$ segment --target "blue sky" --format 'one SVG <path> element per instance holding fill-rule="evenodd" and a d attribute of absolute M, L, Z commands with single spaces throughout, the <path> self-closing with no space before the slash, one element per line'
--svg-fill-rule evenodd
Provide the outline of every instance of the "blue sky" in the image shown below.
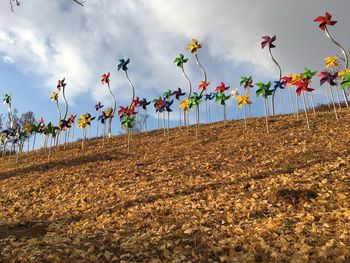
<path fill-rule="evenodd" d="M 204 42 L 204 47 L 199 54 L 200 60 L 207 70 L 212 90 L 222 81 L 234 88 L 238 88 L 241 76 L 252 75 L 255 82 L 261 81 L 276 80 L 278 73 L 276 68 L 269 58 L 267 50 L 261 50 L 260 44 L 262 35 L 277 35 L 276 47 L 272 52 L 281 65 L 283 74 L 300 73 L 306 66 L 319 70 L 323 68 L 323 58 L 340 53 L 313 21 L 316 16 L 323 15 L 328 10 L 339 23 L 330 29 L 335 38 L 349 50 L 350 44 L 350 37 L 348 33 L 350 2 L 346 0 L 327 1 L 311 0 L 282 1 L 272 0 L 263 1 L 209 0 L 137 0 L 129 1 L 87 0 L 84 8 L 72 3 L 68 0 L 34 0 L 25 2 L 12 13 L 6 0 L 0 3 L 0 94 L 11 92 L 13 97 L 13 106 L 22 112 L 32 109 L 37 116 L 53 121 L 57 119 L 55 106 L 50 100 L 50 93 L 55 90 L 57 80 L 65 77 L 67 81 L 67 97 L 71 106 L 70 112 L 79 115 L 86 112 L 95 113 L 93 107 L 98 100 L 107 106 L 113 105 L 106 86 L 100 85 L 100 76 L 107 71 L 111 71 L 111 86 L 117 98 L 118 106 L 127 104 L 131 96 L 130 89 L 123 73 L 117 71 L 117 63 L 119 58 L 130 58 L 129 74 L 137 89 L 137 96 L 153 99 L 168 89 L 175 90 L 178 86 L 187 89 L 187 84 L 180 71 L 172 61 L 182 52 L 191 60 L 184 66 L 196 88 L 203 77 L 191 54 L 184 49 L 193 37 Z M 254 115 L 263 115 L 263 105 L 261 99 L 253 98 L 254 103 L 252 107 Z M 315 95 L 319 101 L 324 99 L 323 89 L 314 81 Z M 113 129 L 115 134 L 120 130 L 120 121 L 114 121 Z M 232 100 L 228 106 L 231 119 L 235 110 Z M 285 104 L 289 109 L 288 93 L 284 91 Z M 156 127 L 156 121 L 151 119 L 150 127 Z M 178 114 L 174 112 L 173 117 L 175 125 Z M 1 112 L 5 113 L 7 109 L 3 104 Z M 150 108 L 151 117 L 155 117 L 154 111 Z M 279 112 L 279 101 L 276 97 L 277 108 Z"/>

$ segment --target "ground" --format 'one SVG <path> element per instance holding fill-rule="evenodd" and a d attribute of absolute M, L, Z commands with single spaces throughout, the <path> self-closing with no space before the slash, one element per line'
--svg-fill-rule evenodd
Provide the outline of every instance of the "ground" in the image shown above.
<path fill-rule="evenodd" d="M 53 149 L 49 161 L 44 150 L 21 154 L 17 165 L 15 157 L 1 159 L 0 167 L 0 262 L 308 262 L 350 262 L 350 256 L 350 162 L 350 110 L 342 109 L 338 124 L 331 112 L 317 112 L 317 117 L 310 114 L 311 132 L 306 128 L 304 114 L 298 119 L 294 116 L 277 116 L 270 119 L 270 133 L 266 135 L 264 118 L 249 119 L 245 130 L 243 121 L 231 121 L 200 126 L 200 138 L 196 141 L 194 127 L 170 129 L 170 142 L 161 130 L 133 135 L 131 145 L 131 154 L 127 154 L 126 137 L 120 136 L 107 140 L 94 140 L 87 142 L 85 152 L 80 151 L 80 143 L 69 144 L 66 149 Z"/>

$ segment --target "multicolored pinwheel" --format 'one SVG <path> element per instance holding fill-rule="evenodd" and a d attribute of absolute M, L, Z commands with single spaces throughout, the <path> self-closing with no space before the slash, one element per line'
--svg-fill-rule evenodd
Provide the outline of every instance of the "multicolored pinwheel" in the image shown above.
<path fill-rule="evenodd" d="M 261 44 L 262 49 L 264 49 L 266 45 L 267 46 L 268 46 L 269 55 L 271 59 L 276 65 L 278 67 L 279 73 L 279 81 L 281 81 L 282 75 L 282 71 L 280 66 L 272 54 L 271 49 L 276 47 L 273 43 L 275 40 L 276 42 L 276 36 L 273 36 L 272 38 L 269 36 L 263 36 L 264 41 Z M 276 90 L 274 90 L 272 96 L 272 114 L 275 115 L 275 107 L 274 98 Z"/>
<path fill-rule="evenodd" d="M 294 83 L 294 84 L 297 88 L 296 87 L 296 92 L 298 96 L 302 95 L 303 102 L 304 106 L 305 116 L 306 116 L 307 126 L 309 130 L 311 129 L 310 127 L 308 115 L 306 102 L 304 94 L 304 92 L 311 92 L 315 89 L 309 87 L 310 81 L 308 78 L 304 78 L 300 80 Z"/>
<path fill-rule="evenodd" d="M 86 128 L 89 126 L 91 126 L 91 121 L 95 119 L 95 117 L 92 117 L 91 114 L 87 113 L 84 114 L 83 113 L 79 119 L 78 118 L 78 122 L 77 126 L 82 129 L 83 135 L 81 147 L 84 152 L 84 143 L 86 139 Z"/>
<path fill-rule="evenodd" d="M 100 119 L 102 107 L 103 109 L 104 105 L 102 105 L 102 103 L 100 101 L 93 107 L 95 107 L 95 111 L 99 112 L 98 113 L 98 117 L 99 115 L 98 120 L 101 120 Z M 100 122 L 98 121 L 97 123 L 97 127 L 96 136 L 99 137 L 99 126 Z"/>
<path fill-rule="evenodd" d="M 173 91 L 172 95 L 174 95 L 176 99 L 177 101 L 178 99 L 178 106 L 180 105 L 180 97 L 184 96 L 185 95 L 187 94 L 184 92 L 182 92 L 182 89 L 178 87 L 178 89 L 174 91 Z M 179 110 L 178 109 L 179 113 L 179 118 L 180 130 L 182 126 L 182 119 L 181 121 L 182 117 L 181 117 L 182 115 L 180 109 L 180 107 L 178 107 Z"/>
<path fill-rule="evenodd" d="M 238 106 L 241 110 L 244 105 L 250 105 L 253 103 L 250 100 L 250 94 L 248 93 L 245 95 L 238 95 L 236 98 L 236 99 L 238 103 Z M 245 108 L 244 111 L 244 119 L 245 129 L 247 128 L 247 124 L 246 115 Z"/>

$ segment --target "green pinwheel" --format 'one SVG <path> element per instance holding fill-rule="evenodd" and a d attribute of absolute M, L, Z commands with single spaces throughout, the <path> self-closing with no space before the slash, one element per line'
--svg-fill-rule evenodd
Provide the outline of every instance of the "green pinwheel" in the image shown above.
<path fill-rule="evenodd" d="M 259 88 L 256 91 L 256 95 L 258 98 L 261 94 L 265 99 L 269 98 L 267 97 L 273 94 L 273 92 L 272 90 L 270 90 L 272 84 L 270 83 L 272 82 L 267 82 L 269 83 L 265 84 L 261 82 L 254 84 Z"/>
<path fill-rule="evenodd" d="M 11 102 L 12 104 L 12 99 L 11 94 L 7 94 L 7 92 L 4 96 L 3 100 L 4 104 L 7 104 L 8 106 L 8 114 L 10 121 L 10 128 L 12 129 L 14 125 L 14 121 L 13 116 Z"/>
<path fill-rule="evenodd" d="M 224 92 L 218 92 L 218 93 L 215 98 L 215 102 L 221 104 L 224 108 L 224 121 L 228 120 L 227 119 L 226 108 L 226 101 L 232 96 L 226 96 Z"/>
<path fill-rule="evenodd" d="M 189 98 L 188 97 L 187 104 L 188 108 L 192 110 L 193 110 L 194 105 L 196 108 L 196 139 L 198 139 L 199 121 L 199 105 L 202 101 L 202 95 L 198 95 L 198 93 L 196 92 L 194 92 L 193 96 Z"/>
<path fill-rule="evenodd" d="M 341 87 L 344 91 L 346 89 L 344 88 L 350 87 L 350 73 L 346 74 L 343 76 L 343 78 L 341 83 Z"/>
<path fill-rule="evenodd" d="M 269 110 L 268 101 L 268 96 L 272 95 L 274 91 L 270 90 L 271 86 L 271 82 L 269 82 L 266 84 L 259 82 L 260 83 L 256 83 L 256 85 L 258 88 L 256 91 L 256 96 L 259 97 L 260 95 L 264 97 L 264 101 L 265 119 L 267 133 L 269 133 L 268 118 L 268 108 Z"/>
<path fill-rule="evenodd" d="M 170 99 L 173 94 L 173 93 L 169 88 L 167 91 L 163 93 L 163 95 L 168 101 Z"/>

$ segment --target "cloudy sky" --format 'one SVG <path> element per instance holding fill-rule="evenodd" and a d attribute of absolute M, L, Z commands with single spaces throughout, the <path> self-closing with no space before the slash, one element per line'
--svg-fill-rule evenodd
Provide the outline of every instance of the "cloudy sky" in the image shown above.
<path fill-rule="evenodd" d="M 131 96 L 130 88 L 122 72 L 117 72 L 117 63 L 119 58 L 130 58 L 129 75 L 136 87 L 138 96 L 151 99 L 168 89 L 187 88 L 186 82 L 173 61 L 181 52 L 191 59 L 185 66 L 195 87 L 203 77 L 191 54 L 184 49 L 193 37 L 204 42 L 204 47 L 199 54 L 200 60 L 207 70 L 212 90 L 222 81 L 234 88 L 239 87 L 240 76 L 252 75 L 255 82 L 278 79 L 278 71 L 269 58 L 267 50 L 261 50 L 260 44 L 262 35 L 277 35 L 277 48 L 273 49 L 273 54 L 282 67 L 283 74 L 300 73 L 305 66 L 319 70 L 323 68 L 323 57 L 341 54 L 312 20 L 328 11 L 338 23 L 330 29 L 334 37 L 348 50 L 350 50 L 349 17 L 350 0 L 292 0 L 252 0 L 248 1 L 228 0 L 123 0 L 86 0 L 84 8 L 67 0 L 36 0 L 24 1 L 12 14 L 7 1 L 0 1 L 0 93 L 12 92 L 14 106 L 21 112 L 32 109 L 38 117 L 42 116 L 48 120 L 56 120 L 55 106 L 50 101 L 50 93 L 55 89 L 57 80 L 65 77 L 67 81 L 67 96 L 71 107 L 70 112 L 80 114 L 88 111 L 94 113 L 93 105 L 100 100 L 107 106 L 113 104 L 106 87 L 100 85 L 100 76 L 107 71 L 111 71 L 111 84 L 119 105 L 127 104 Z M 255 105 L 253 109 L 254 114 L 262 114 L 262 105 L 259 100 L 254 99 Z M 317 90 L 316 96 L 319 101 L 323 99 L 322 90 L 315 81 L 314 86 Z M 1 112 L 6 112 L 6 107 L 2 106 Z M 119 122 L 115 127 L 116 133 L 119 128 Z"/>

